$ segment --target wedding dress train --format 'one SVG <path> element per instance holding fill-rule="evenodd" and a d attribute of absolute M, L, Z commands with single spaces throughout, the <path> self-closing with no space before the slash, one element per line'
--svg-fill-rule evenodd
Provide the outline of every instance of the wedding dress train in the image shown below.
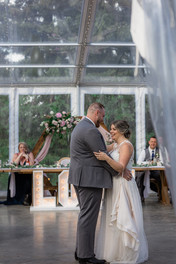
<path fill-rule="evenodd" d="M 142 208 L 141 201 L 138 189 L 134 177 L 130 182 L 120 176 L 115 176 L 117 177 L 113 177 L 113 189 L 106 189 L 105 194 L 104 200 L 102 206 L 100 224 L 100 228 L 97 239 L 96 253 L 96 257 L 105 259 L 112 264 L 119 263 L 142 263 L 148 259 L 148 246 L 147 241 L 144 230 L 143 223 L 143 213 Z M 125 140 L 118 147 L 115 143 L 114 149 L 111 155 L 114 160 L 118 161 L 119 157 L 119 149 L 124 142 L 131 144 L 129 141 Z M 133 154 L 127 166 L 128 170 L 132 170 Z"/>

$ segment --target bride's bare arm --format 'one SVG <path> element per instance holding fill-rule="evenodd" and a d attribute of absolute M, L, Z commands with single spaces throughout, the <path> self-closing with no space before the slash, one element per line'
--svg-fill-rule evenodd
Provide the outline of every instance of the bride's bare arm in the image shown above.
<path fill-rule="evenodd" d="M 125 170 L 128 163 L 130 159 L 132 154 L 133 148 L 129 143 L 125 143 L 120 147 L 119 156 L 119 160 L 118 162 L 109 157 L 106 153 L 102 152 L 94 152 L 94 156 L 95 155 L 97 159 L 101 160 L 105 160 L 112 168 L 121 174 Z M 127 180 L 132 177 L 127 173 L 127 175 L 125 175 L 125 177 Z"/>

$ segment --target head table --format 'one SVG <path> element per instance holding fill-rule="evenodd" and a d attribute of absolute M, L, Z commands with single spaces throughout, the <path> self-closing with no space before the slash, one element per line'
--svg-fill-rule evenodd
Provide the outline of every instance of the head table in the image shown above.
<path fill-rule="evenodd" d="M 132 168 L 134 169 L 132 170 L 135 170 L 135 172 L 145 172 L 155 170 L 153 171 L 158 171 L 160 172 L 161 186 L 161 192 L 162 204 L 166 205 L 170 205 L 170 200 L 168 192 L 168 186 L 166 177 L 165 172 L 165 167 L 163 166 L 137 166 Z"/>
<path fill-rule="evenodd" d="M 4 173 L 4 172 L 8 173 L 17 172 L 21 174 L 27 174 L 31 173 L 33 175 L 32 186 L 32 205 L 30 208 L 31 211 L 40 210 L 50 210 L 55 209 L 60 210 L 78 209 L 78 204 L 74 188 L 67 183 L 69 168 L 67 167 L 22 167 L 18 168 L 18 167 L 13 168 L 9 167 L 10 168 L 0 168 L 0 173 Z M 162 203 L 165 205 L 170 205 L 170 200 L 168 192 L 168 187 L 166 178 L 165 174 L 165 170 L 164 166 L 147 166 L 149 167 L 143 166 L 135 166 L 133 168 L 133 172 L 142 171 L 158 170 L 160 172 L 161 184 Z M 52 196 L 44 197 L 44 180 L 43 179 L 46 173 L 58 173 L 58 184 L 57 197 Z M 46 186 L 45 190 L 47 190 Z"/>

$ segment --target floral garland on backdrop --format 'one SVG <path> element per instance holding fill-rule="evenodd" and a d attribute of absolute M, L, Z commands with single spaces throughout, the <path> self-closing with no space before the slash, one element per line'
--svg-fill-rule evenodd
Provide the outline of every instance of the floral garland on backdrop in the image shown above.
<path fill-rule="evenodd" d="M 69 133 L 72 131 L 75 126 L 79 123 L 80 119 L 71 115 L 71 113 L 68 113 L 64 111 L 55 113 L 52 111 L 50 111 L 50 116 L 45 115 L 46 119 L 39 125 L 45 127 L 45 131 L 47 135 L 57 133 L 60 138 L 62 138 L 64 134 Z"/>

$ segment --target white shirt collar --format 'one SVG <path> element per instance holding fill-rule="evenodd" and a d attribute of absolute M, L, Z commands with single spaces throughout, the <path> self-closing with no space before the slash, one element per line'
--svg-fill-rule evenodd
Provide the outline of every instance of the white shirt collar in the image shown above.
<path fill-rule="evenodd" d="M 86 118 L 92 122 L 95 127 L 95 124 L 91 119 L 86 116 Z"/>
<path fill-rule="evenodd" d="M 156 148 L 155 149 L 151 149 L 149 145 L 149 150 L 150 152 L 154 151 L 155 154 Z"/>

